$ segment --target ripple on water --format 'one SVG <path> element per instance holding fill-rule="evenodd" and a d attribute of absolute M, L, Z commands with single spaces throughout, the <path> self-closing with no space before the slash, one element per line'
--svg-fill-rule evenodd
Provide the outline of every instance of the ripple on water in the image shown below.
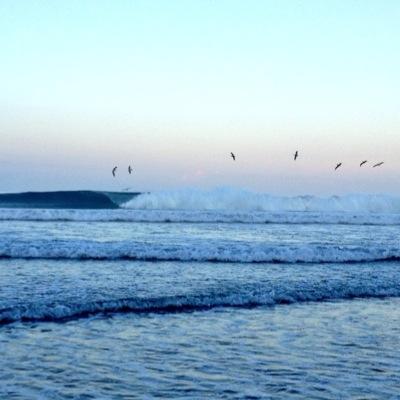
<path fill-rule="evenodd" d="M 54 399 L 81 398 L 123 398 L 128 396 L 174 398 L 223 398 L 227 399 L 260 398 L 286 399 L 291 398 L 397 398 L 400 381 L 400 353 L 398 334 L 400 319 L 400 299 L 312 303 L 251 309 L 227 309 L 186 314 L 140 315 L 129 314 L 72 321 L 64 324 L 44 323 L 34 327 L 21 324 L 0 331 L 3 358 L 0 376 L 0 398 L 30 398 L 40 396 Z M 23 331 L 21 335 L 15 335 L 15 331 Z"/>

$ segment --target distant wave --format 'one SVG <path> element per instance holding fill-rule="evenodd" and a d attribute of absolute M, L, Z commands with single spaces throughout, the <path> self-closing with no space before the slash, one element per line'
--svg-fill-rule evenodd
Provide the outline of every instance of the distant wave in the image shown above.
<path fill-rule="evenodd" d="M 389 213 L 400 214 L 400 197 L 384 195 L 374 195 L 356 194 L 340 196 L 320 197 L 308 195 L 302 196 L 285 197 L 234 189 L 223 188 L 208 191 L 194 190 L 181 190 L 158 192 L 141 194 L 121 206 L 125 208 L 145 210 L 204 210 L 213 211 L 217 210 L 234 211 L 269 212 L 329 212 L 374 213 Z"/>
<path fill-rule="evenodd" d="M 83 191 L 58 191 L 54 192 L 32 192 L 5 194 L 0 194 L 0 207 L 7 208 L 33 208 L 58 209 L 62 208 L 71 209 L 116 209 L 123 203 L 133 198 L 133 197 L 139 193 Z"/>
<path fill-rule="evenodd" d="M 15 322 L 31 322 L 50 321 L 59 322 L 101 314 L 130 313 L 173 313 L 197 311 L 201 311 L 224 307 L 249 308 L 260 306 L 272 306 L 280 304 L 288 304 L 312 301 L 316 302 L 332 300 L 343 300 L 357 298 L 369 298 L 400 297 L 400 284 L 385 281 L 369 283 L 361 282 L 349 282 L 345 285 L 338 283 L 330 282 L 319 285 L 304 282 L 301 286 L 292 285 L 289 281 L 286 286 L 280 286 L 273 289 L 259 285 L 243 289 L 237 288 L 233 291 L 216 291 L 183 295 L 152 297 L 138 297 L 104 300 L 84 300 L 72 303 L 55 301 L 42 304 L 38 303 L 9 306 L 0 310 L 0 324 L 7 324 Z"/>
<path fill-rule="evenodd" d="M 156 243 L 124 241 L 116 242 L 99 242 L 88 240 L 49 240 L 19 241 L 4 239 L 0 240 L 0 258 L 42 259 L 111 260 L 123 259 L 157 261 L 229 262 L 234 263 L 334 263 L 367 262 L 382 260 L 400 260 L 400 246 L 390 247 L 386 245 L 368 245 L 363 246 L 322 244 L 303 244 L 279 245 L 237 241 L 229 240 L 213 242 L 197 240 L 184 242 L 177 244 L 160 244 Z"/>
<path fill-rule="evenodd" d="M 0 220 L 59 221 L 138 222 L 195 222 L 248 223 L 307 223 L 395 225 L 400 223 L 400 197 L 385 195 L 373 195 L 357 194 L 340 196 L 322 197 L 308 195 L 304 196 L 282 197 L 236 189 L 216 189 L 208 191 L 192 190 L 181 190 L 149 193 L 105 192 L 84 191 L 0 194 Z"/>

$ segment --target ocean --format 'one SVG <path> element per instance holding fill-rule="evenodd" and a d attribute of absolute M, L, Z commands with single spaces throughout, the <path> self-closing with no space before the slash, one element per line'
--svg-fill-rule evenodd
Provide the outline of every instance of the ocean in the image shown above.
<path fill-rule="evenodd" d="M 148 193 L 72 192 L 8 195 L 0 195 L 0 399 L 12 399 L 400 399 L 400 198 L 386 195 L 308 196 L 282 197 L 233 189 L 217 189 L 209 191 L 188 190 Z"/>

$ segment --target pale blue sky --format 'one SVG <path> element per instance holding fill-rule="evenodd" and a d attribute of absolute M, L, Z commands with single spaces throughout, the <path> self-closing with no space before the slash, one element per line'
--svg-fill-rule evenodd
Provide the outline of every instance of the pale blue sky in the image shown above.
<path fill-rule="evenodd" d="M 313 0 L 239 1 L 198 0 L 120 1 L 28 1 L 0 0 L 0 191 L 75 189 L 118 189 L 151 190 L 186 187 L 238 186 L 266 192 L 286 194 L 364 192 L 400 193 L 400 1 Z M 357 163 L 364 158 L 373 161 L 387 161 L 381 169 L 359 168 Z M 120 175 L 114 180 L 110 172 L 114 164 L 120 165 Z M 343 162 L 342 171 L 331 172 L 337 160 Z M 295 164 L 290 157 L 297 148 L 301 158 Z M 238 154 L 236 164 L 229 159 L 230 150 Z M 131 163 L 136 172 L 128 177 L 126 167 Z"/>

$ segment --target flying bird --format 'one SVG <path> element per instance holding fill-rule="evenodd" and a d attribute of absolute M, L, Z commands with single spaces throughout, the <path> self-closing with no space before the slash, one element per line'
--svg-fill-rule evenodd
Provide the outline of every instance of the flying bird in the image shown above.
<path fill-rule="evenodd" d="M 128 173 L 131 174 L 132 172 L 133 171 L 131 166 L 129 165 L 128 169 Z"/>
<path fill-rule="evenodd" d="M 383 161 L 378 163 L 374 165 L 373 164 L 373 168 L 381 166 L 381 165 L 385 163 Z"/>
<path fill-rule="evenodd" d="M 233 160 L 234 162 L 236 158 L 236 157 L 234 153 L 232 152 L 231 151 L 231 156 Z"/>
<path fill-rule="evenodd" d="M 112 174 L 114 178 L 116 175 L 117 166 L 115 166 L 112 170 Z"/>
<path fill-rule="evenodd" d="M 294 155 L 294 160 L 295 162 L 298 157 L 298 152 L 297 149 Z"/>
<path fill-rule="evenodd" d="M 367 160 L 365 160 L 360 163 L 360 167 L 364 165 L 366 162 L 367 164 Z"/>
<path fill-rule="evenodd" d="M 341 162 L 337 164 L 335 168 L 335 172 L 340 166 L 341 168 L 342 163 Z"/>

